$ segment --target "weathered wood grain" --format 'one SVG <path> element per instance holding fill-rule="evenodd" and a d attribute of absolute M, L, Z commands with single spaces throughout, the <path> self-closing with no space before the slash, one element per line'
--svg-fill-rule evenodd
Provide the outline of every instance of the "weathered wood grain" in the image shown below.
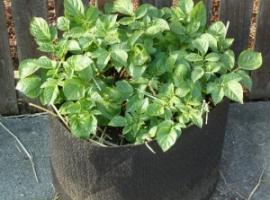
<path fill-rule="evenodd" d="M 13 67 L 8 40 L 7 26 L 6 21 L 4 7 L 3 1 L 1 1 L 0 4 L 0 42 L 1 46 L 0 51 L 0 91 L 0 115 L 13 115 L 18 114 L 17 99 L 15 89 L 15 82 L 13 72 Z"/>
<path fill-rule="evenodd" d="M 160 8 L 165 7 L 171 7 L 172 5 L 172 0 L 140 0 L 141 3 L 148 3 Z"/>
<path fill-rule="evenodd" d="M 64 7 L 63 0 L 54 0 L 55 4 L 55 10 L 57 18 L 59 16 L 63 16 L 64 14 Z M 89 6 L 89 0 L 82 0 L 83 3 L 87 6 Z"/>
<path fill-rule="evenodd" d="M 29 29 L 30 23 L 33 17 L 41 17 L 47 19 L 47 9 L 46 0 L 11 0 L 12 12 L 14 22 L 16 38 L 17 38 L 17 48 L 19 60 L 20 62 L 25 59 L 30 58 L 37 58 L 45 54 L 37 50 L 37 45 L 33 37 L 30 33 Z M 18 93 L 18 96 L 22 97 L 24 102 L 31 102 L 35 104 L 39 104 L 38 100 L 31 100 L 27 98 L 20 93 Z M 26 106 L 27 110 L 22 110 L 21 113 L 34 112 L 40 111 L 33 108 L 27 108 Z"/>
<path fill-rule="evenodd" d="M 255 45 L 254 50 L 257 51 L 262 52 L 263 60 L 263 66 L 259 69 L 255 71 L 251 74 L 253 82 L 252 92 L 250 94 L 250 99 L 270 98 L 270 43 L 270 14 L 269 10 L 270 6 L 270 0 L 262 0 L 260 1 L 259 10 L 257 24 L 256 36 L 255 41 Z"/>
<path fill-rule="evenodd" d="M 222 0 L 220 4 L 220 18 L 226 25 L 229 20 L 230 23 L 228 32 L 227 37 L 230 37 L 235 39 L 232 49 L 235 51 L 236 56 L 238 56 L 242 50 L 249 48 L 248 47 L 249 37 L 251 21 L 252 20 L 253 4 L 253 0 Z"/>
<path fill-rule="evenodd" d="M 104 8 L 104 5 L 107 3 L 113 2 L 115 0 L 95 0 L 95 5 L 101 10 L 105 9 Z"/>

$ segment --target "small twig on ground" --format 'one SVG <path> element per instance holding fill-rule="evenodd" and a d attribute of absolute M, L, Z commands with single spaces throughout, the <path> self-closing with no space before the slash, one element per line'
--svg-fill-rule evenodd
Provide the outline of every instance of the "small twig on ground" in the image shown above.
<path fill-rule="evenodd" d="M 0 124 L 2 127 L 4 129 L 15 139 L 25 153 L 29 159 L 33 170 L 36 181 L 37 182 L 39 182 L 36 172 L 35 167 L 33 160 L 33 156 L 31 155 L 30 154 L 26 149 L 22 143 L 20 141 L 17 136 L 13 133 L 5 126 L 4 126 L 2 122 L 0 122 Z"/>
<path fill-rule="evenodd" d="M 56 117 L 58 117 L 56 114 L 47 109 L 32 103 L 29 103 L 29 106 L 31 106 L 46 112 Z"/>
<path fill-rule="evenodd" d="M 262 177 L 266 169 L 266 167 L 262 172 L 257 183 L 249 195 L 249 196 L 247 200 L 250 200 L 255 192 L 259 187 L 260 186 L 262 181 Z"/>
<path fill-rule="evenodd" d="M 154 154 L 156 154 L 156 152 L 151 148 L 147 142 L 145 142 L 146 147 Z"/>
<path fill-rule="evenodd" d="M 227 182 L 222 172 L 221 171 L 220 169 L 219 171 L 221 176 L 224 182 L 224 183 L 228 189 L 239 196 L 243 199 L 248 199 L 246 198 L 241 194 L 237 191 L 232 188 Z"/>

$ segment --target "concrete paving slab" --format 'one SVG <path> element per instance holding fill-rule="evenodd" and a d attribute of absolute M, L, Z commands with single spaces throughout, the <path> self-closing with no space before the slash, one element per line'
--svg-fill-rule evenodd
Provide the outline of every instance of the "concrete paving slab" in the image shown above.
<path fill-rule="evenodd" d="M 248 199 L 248 197 L 256 185 L 263 170 L 265 170 L 262 178 L 263 180 L 255 192 L 251 199 L 254 200 L 270 200 L 270 102 L 257 102 L 255 103 L 246 103 L 245 105 L 231 104 L 230 109 L 226 136 L 221 164 L 220 171 L 223 176 L 219 180 L 216 191 L 210 200 L 237 200 Z M 16 141 L 3 129 L 0 126 L 0 200 L 52 200 L 55 195 L 51 177 L 50 164 L 49 139 L 48 117 L 45 113 L 36 115 L 29 115 L 21 117 L 11 117 L 1 118 L 1 122 L 17 136 L 27 149 L 34 157 L 34 161 L 39 179 L 39 184 L 35 180 L 31 165 L 25 154 L 17 149 Z"/>

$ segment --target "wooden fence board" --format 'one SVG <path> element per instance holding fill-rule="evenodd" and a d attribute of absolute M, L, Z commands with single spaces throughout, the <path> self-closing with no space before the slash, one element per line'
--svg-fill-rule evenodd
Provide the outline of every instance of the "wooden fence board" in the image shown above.
<path fill-rule="evenodd" d="M 252 17 L 253 7 L 253 0 L 222 0 L 220 4 L 220 18 L 226 25 L 229 20 L 230 24 L 227 36 L 235 39 L 232 48 L 235 52 L 237 58 L 241 51 L 248 48 L 249 37 L 251 21 Z"/>
<path fill-rule="evenodd" d="M 0 114 L 3 115 L 13 115 L 18 114 L 17 99 L 15 89 L 15 82 L 13 72 L 13 67 L 8 40 L 7 26 L 6 22 L 4 4 L 2 0 L 0 3 L 0 42 L 1 46 L 0 51 L 0 86 L 1 90 L 0 95 Z"/>
<path fill-rule="evenodd" d="M 141 3 L 148 3 L 160 8 L 165 7 L 171 7 L 173 2 L 172 0 L 140 0 Z"/>
<path fill-rule="evenodd" d="M 257 28 L 255 42 L 255 48 L 254 46 L 255 51 L 257 51 L 262 52 L 263 60 L 263 67 L 255 71 L 251 74 L 253 82 L 252 93 L 251 91 L 250 98 L 253 99 L 266 98 L 270 98 L 270 14 L 269 10 L 270 6 L 270 0 L 262 0 L 260 1 L 259 10 L 257 24 Z"/>
<path fill-rule="evenodd" d="M 105 9 L 104 8 L 104 5 L 107 3 L 113 2 L 115 0 L 95 0 L 95 5 L 101 10 Z"/>
<path fill-rule="evenodd" d="M 57 17 L 65 15 L 64 14 L 64 7 L 63 0 L 54 0 L 55 4 L 55 12 Z M 82 0 L 85 5 L 88 6 L 89 6 L 89 0 Z"/>
<path fill-rule="evenodd" d="M 14 22 L 16 38 L 17 38 L 17 48 L 19 60 L 20 62 L 25 59 L 30 58 L 37 58 L 45 54 L 37 50 L 37 45 L 33 37 L 30 33 L 29 29 L 30 23 L 33 17 L 41 17 L 47 19 L 47 9 L 46 0 L 11 0 L 12 12 Z M 24 102 L 31 102 L 35 104 L 39 104 L 39 101 L 36 99 L 29 99 L 25 97 L 20 93 L 17 94 L 24 99 Z M 26 111 L 24 106 L 23 109 L 25 109 L 20 111 L 21 113 L 34 112 L 38 112 L 39 110 L 32 108 L 26 107 Z"/>

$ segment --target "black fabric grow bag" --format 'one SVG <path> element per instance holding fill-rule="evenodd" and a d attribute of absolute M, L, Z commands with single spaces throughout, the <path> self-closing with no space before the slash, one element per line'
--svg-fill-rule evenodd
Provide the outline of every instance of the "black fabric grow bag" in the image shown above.
<path fill-rule="evenodd" d="M 222 151 L 228 111 L 229 101 L 225 100 L 210 112 L 208 123 L 202 129 L 192 126 L 184 130 L 177 142 L 168 152 L 164 153 L 162 151 L 155 141 L 148 143 L 157 154 L 153 154 L 145 145 L 114 147 L 100 147 L 86 141 L 75 139 L 57 119 L 51 117 L 51 136 L 52 168 L 55 188 L 63 200 L 194 200 L 209 199 L 215 187 L 218 175 L 218 171 L 219 163 Z"/>

